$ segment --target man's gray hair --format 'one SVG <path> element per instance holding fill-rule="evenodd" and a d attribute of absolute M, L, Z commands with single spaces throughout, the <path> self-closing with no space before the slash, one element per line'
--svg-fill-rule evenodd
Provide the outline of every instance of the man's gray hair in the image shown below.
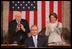
<path fill-rule="evenodd" d="M 38 30 L 38 26 L 34 25 L 32 25 L 31 28 L 33 27 L 37 27 Z"/>

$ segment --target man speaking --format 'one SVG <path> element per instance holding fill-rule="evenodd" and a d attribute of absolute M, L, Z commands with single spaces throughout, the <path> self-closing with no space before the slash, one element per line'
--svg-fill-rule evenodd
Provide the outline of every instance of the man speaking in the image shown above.
<path fill-rule="evenodd" d="M 21 18 L 21 12 L 17 11 L 15 15 L 15 19 L 9 23 L 9 32 L 12 36 L 12 38 L 11 43 L 14 44 L 24 44 L 25 39 L 28 37 L 27 34 L 28 33 L 30 32 L 27 20 Z"/>
<path fill-rule="evenodd" d="M 36 25 L 32 25 L 31 28 L 31 32 L 32 36 L 26 39 L 25 42 L 25 47 L 27 48 L 40 47 L 48 47 L 48 44 L 45 36 L 42 36 L 38 34 L 38 27 Z"/>

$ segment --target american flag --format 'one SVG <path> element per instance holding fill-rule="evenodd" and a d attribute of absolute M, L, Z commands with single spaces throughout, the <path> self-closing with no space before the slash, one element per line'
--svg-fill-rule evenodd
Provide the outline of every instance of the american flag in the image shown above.
<path fill-rule="evenodd" d="M 46 27 L 47 20 L 49 22 L 50 21 L 49 18 L 49 14 L 54 12 L 55 13 L 57 14 L 58 18 L 57 22 L 58 20 L 58 22 L 62 22 L 62 1 L 10 1 L 10 5 L 9 18 L 9 22 L 13 20 L 14 18 L 15 20 L 15 13 L 18 11 L 22 12 L 22 19 L 26 19 L 27 20 L 30 27 L 33 25 L 37 25 L 39 27 L 39 31 L 40 31 L 45 27 Z"/>

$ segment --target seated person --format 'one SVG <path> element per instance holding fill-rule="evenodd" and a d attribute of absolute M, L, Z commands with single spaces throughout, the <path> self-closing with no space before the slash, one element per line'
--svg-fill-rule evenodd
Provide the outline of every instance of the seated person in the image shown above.
<path fill-rule="evenodd" d="M 48 44 L 45 36 L 42 36 L 38 34 L 38 27 L 36 25 L 32 25 L 31 28 L 31 32 L 32 36 L 26 39 L 25 42 L 25 46 L 26 48 L 33 47 L 48 47 Z"/>

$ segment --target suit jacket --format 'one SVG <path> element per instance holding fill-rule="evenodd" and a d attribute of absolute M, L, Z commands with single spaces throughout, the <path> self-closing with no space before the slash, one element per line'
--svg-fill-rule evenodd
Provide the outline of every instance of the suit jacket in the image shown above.
<path fill-rule="evenodd" d="M 26 30 L 25 32 L 23 31 L 22 30 L 22 29 L 17 32 L 15 31 L 16 29 L 17 23 L 15 18 L 14 20 L 9 23 L 9 34 L 13 35 L 12 36 L 11 44 L 12 42 L 13 44 L 15 40 L 17 43 L 17 44 L 21 44 L 21 42 L 23 41 L 25 41 L 26 38 L 28 37 L 27 34 L 28 33 L 30 32 L 29 26 L 27 20 L 21 19 L 20 23 L 23 24 L 23 25 Z M 22 40 L 22 41 L 20 40 L 20 35 L 22 35 Z M 23 42 L 23 44 L 25 43 Z"/>
<path fill-rule="evenodd" d="M 45 36 L 38 35 L 37 43 L 37 47 L 48 47 L 48 44 Z M 25 40 L 25 47 L 35 47 L 33 40 L 33 37 L 32 36 L 28 38 Z"/>

